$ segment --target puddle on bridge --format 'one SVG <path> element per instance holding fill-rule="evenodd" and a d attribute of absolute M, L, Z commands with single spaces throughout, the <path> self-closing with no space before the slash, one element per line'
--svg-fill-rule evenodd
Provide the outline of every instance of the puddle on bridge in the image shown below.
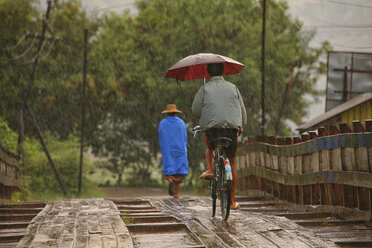
<path fill-rule="evenodd" d="M 131 233 L 134 244 L 134 247 L 149 247 L 153 248 L 160 247 L 199 247 L 203 247 L 201 243 L 187 227 L 186 225 L 179 223 L 162 223 L 164 224 L 141 225 L 127 225 L 128 229 Z"/>
<path fill-rule="evenodd" d="M 114 199 L 113 201 L 117 206 L 121 216 L 129 231 L 130 232 L 134 247 L 149 247 L 153 248 L 162 247 L 205 247 L 196 235 L 183 223 L 178 219 L 159 210 L 148 201 L 139 199 L 137 200 L 122 200 Z"/>

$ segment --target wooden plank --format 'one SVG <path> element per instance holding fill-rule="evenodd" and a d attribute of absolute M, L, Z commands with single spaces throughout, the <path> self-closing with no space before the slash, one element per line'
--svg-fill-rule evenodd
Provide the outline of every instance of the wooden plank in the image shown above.
<path fill-rule="evenodd" d="M 330 171 L 324 172 L 310 173 L 303 175 L 283 175 L 267 169 L 254 166 L 239 172 L 239 177 L 242 177 L 250 175 L 255 175 L 266 178 L 266 179 L 287 185 L 306 185 L 320 183 L 343 184 L 348 184 L 348 185 L 364 187 L 368 188 L 372 188 L 372 173 L 368 173 L 353 171 Z"/>
<path fill-rule="evenodd" d="M 363 172 L 367 172 L 369 171 L 368 158 L 368 148 L 362 147 L 358 147 L 354 149 L 356 150 L 355 151 L 356 159 L 357 170 Z"/>
<path fill-rule="evenodd" d="M 297 186 L 296 184 L 295 188 L 296 192 L 296 203 L 299 204 L 303 204 L 303 186 Z"/>
<path fill-rule="evenodd" d="M 288 201 L 292 203 L 296 203 L 296 189 L 295 187 L 297 186 L 292 185 L 288 185 L 290 186 L 287 186 L 288 191 L 287 192 L 287 197 Z"/>
<path fill-rule="evenodd" d="M 367 107 L 366 113 L 367 111 L 367 115 L 366 119 L 372 119 L 372 101 L 368 101 L 370 102 L 367 102 L 367 106 L 366 109 Z"/>
<path fill-rule="evenodd" d="M 343 185 L 337 184 L 331 184 L 331 189 L 332 205 L 344 206 L 343 189 Z"/>
<path fill-rule="evenodd" d="M 302 156 L 296 156 L 294 157 L 295 163 L 294 170 L 294 174 L 299 175 L 301 175 L 303 170 L 302 167 Z"/>
<path fill-rule="evenodd" d="M 319 185 L 321 186 L 321 204 L 324 205 L 331 205 L 331 194 L 330 190 L 331 192 L 330 185 L 328 184 L 323 184 Z"/>
<path fill-rule="evenodd" d="M 368 148 L 368 157 L 369 171 L 371 174 L 372 170 L 372 147 L 370 148 Z"/>
<path fill-rule="evenodd" d="M 372 240 L 337 240 L 333 242 L 337 245 L 348 247 L 371 247 L 372 245 Z"/>
<path fill-rule="evenodd" d="M 329 171 L 331 167 L 330 166 L 330 151 L 328 150 L 323 150 L 319 152 L 319 170 L 322 171 Z"/>
<path fill-rule="evenodd" d="M 287 194 L 288 196 L 287 191 L 287 186 L 282 184 L 279 184 L 279 197 L 281 200 L 285 200 L 288 201 Z"/>
<path fill-rule="evenodd" d="M 266 161 L 265 166 L 265 168 L 271 169 L 273 168 L 272 155 L 269 153 L 265 153 L 265 163 Z"/>
<path fill-rule="evenodd" d="M 310 161 L 310 167 L 311 172 L 318 172 L 320 171 L 319 158 L 319 152 L 314 152 L 311 154 Z"/>
<path fill-rule="evenodd" d="M 306 174 L 311 172 L 311 165 L 310 163 L 311 159 L 311 155 L 307 154 L 301 157 L 303 158 L 302 163 L 303 161 L 302 168 L 302 174 Z"/>
<path fill-rule="evenodd" d="M 0 147 L 0 160 L 7 164 L 11 166 L 16 167 L 19 169 L 19 161 L 17 157 L 4 149 Z"/>
<path fill-rule="evenodd" d="M 346 147 L 342 149 L 342 169 L 345 171 L 355 171 L 356 169 L 356 165 L 354 148 L 348 147 Z"/>
<path fill-rule="evenodd" d="M 357 189 L 358 197 L 358 203 L 359 203 L 358 207 L 360 210 L 367 211 L 371 210 L 370 207 L 370 189 L 362 187 L 358 187 Z"/>
<path fill-rule="evenodd" d="M 259 166 L 261 167 L 265 167 L 265 157 L 263 152 L 259 152 Z"/>
<path fill-rule="evenodd" d="M 296 221 L 296 223 L 302 226 L 329 226 L 327 225 L 335 226 L 346 225 L 359 224 L 363 224 L 366 222 L 363 220 L 299 220 L 301 221 Z"/>
<path fill-rule="evenodd" d="M 312 196 L 311 203 L 313 205 L 320 205 L 321 203 L 321 197 L 320 184 L 313 184 L 311 187 L 311 194 L 312 192 L 311 198 Z"/>
<path fill-rule="evenodd" d="M 345 207 L 352 208 L 357 208 L 358 206 L 357 188 L 349 185 L 344 185 L 343 188 L 344 191 Z"/>
<path fill-rule="evenodd" d="M 273 195 L 278 198 L 279 198 L 280 194 L 279 185 L 279 183 L 274 181 L 273 184 Z"/>
<path fill-rule="evenodd" d="M 336 149 L 331 149 L 330 154 L 331 158 L 330 167 L 331 165 L 331 170 L 340 171 L 342 171 L 342 163 L 341 152 L 341 148 L 334 148 Z"/>
<path fill-rule="evenodd" d="M 303 188 L 303 204 L 311 204 L 312 198 L 311 189 L 311 185 L 304 185 Z"/>

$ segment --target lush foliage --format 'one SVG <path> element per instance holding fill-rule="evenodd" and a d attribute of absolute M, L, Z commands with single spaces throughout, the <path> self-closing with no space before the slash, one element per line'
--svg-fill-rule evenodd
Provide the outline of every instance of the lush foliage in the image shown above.
<path fill-rule="evenodd" d="M 152 168 L 161 169 L 157 131 L 158 124 L 164 116 L 160 113 L 168 103 L 175 103 L 182 112 L 180 116 L 190 128 L 198 123 L 191 116 L 191 103 L 196 92 L 202 84 L 202 80 L 188 81 L 177 84 L 174 80 L 162 78 L 167 69 L 183 57 L 200 52 L 213 52 L 231 57 L 246 65 L 239 75 L 226 76 L 227 79 L 238 86 L 246 104 L 249 119 L 242 137 L 260 135 L 261 115 L 261 76 L 260 72 L 261 58 L 261 5 L 256 1 L 239 0 L 235 1 L 215 0 L 142 0 L 137 3 L 139 11 L 138 16 L 110 13 L 100 18 L 87 15 L 77 0 L 57 1 L 53 4 L 46 34 L 49 38 L 44 44 L 29 100 L 42 130 L 49 133 L 48 146 L 52 151 L 54 160 L 70 194 L 76 194 L 78 140 L 72 137 L 77 136 L 80 129 L 81 100 L 84 36 L 84 28 L 89 30 L 86 123 L 85 133 L 87 142 L 96 154 L 107 157 L 105 166 L 117 175 L 117 184 L 122 184 L 122 175 L 130 168 L 136 178 L 143 182 L 149 182 Z M 291 130 L 284 124 L 287 119 L 300 124 L 310 103 L 306 95 L 317 97 L 319 93 L 314 88 L 317 77 L 324 72 L 324 65 L 319 62 L 327 47 L 309 48 L 312 34 L 302 31 L 300 22 L 292 19 L 286 14 L 286 3 L 269 0 L 267 6 L 266 55 L 266 88 L 265 103 L 267 123 L 265 129 L 267 135 L 274 135 L 285 87 L 289 79 L 292 63 L 297 62 L 293 83 L 280 123 L 279 135 L 289 135 Z M 0 0 L 0 69 L 0 114 L 13 130 L 19 130 L 19 111 L 23 105 L 22 98 L 25 92 L 38 42 L 38 38 L 25 38 L 26 33 L 40 33 L 44 10 L 37 9 L 31 0 Z M 26 146 L 26 159 L 31 178 L 30 187 L 37 192 L 55 192 L 59 187 L 37 142 L 33 141 Z M 190 132 L 188 147 L 191 179 L 199 174 L 205 147 L 204 137 L 192 138 Z M 28 137 L 35 137 L 35 131 L 26 117 L 26 133 Z M 5 138 L 9 143 L 15 138 Z M 0 141 L 2 133 L 0 125 Z"/>
<path fill-rule="evenodd" d="M 18 130 L 19 116 L 19 111 L 22 105 L 22 100 L 21 96 L 27 81 L 27 76 L 31 68 L 29 62 L 31 58 L 31 43 L 22 41 L 28 31 L 31 33 L 36 32 L 37 25 L 40 20 L 38 11 L 31 6 L 35 1 L 23 0 L 17 0 L 13 1 L 5 0 L 0 0 L 0 29 L 0 114 L 9 124 L 13 130 Z"/>
<path fill-rule="evenodd" d="M 104 123 L 98 126 L 98 130 L 95 134 L 98 138 L 95 153 L 107 158 L 106 163 L 101 163 L 101 167 L 107 168 L 118 176 L 116 184 L 118 185 L 122 184 L 122 177 L 125 169 L 132 165 L 137 169 L 140 175 L 144 173 L 140 179 L 144 180 L 149 178 L 147 174 L 149 172 L 146 167 L 150 166 L 150 157 L 144 149 L 143 144 L 134 139 L 126 138 L 122 137 L 128 137 L 128 132 L 126 122 L 116 122 L 108 115 Z M 145 166 L 145 168 L 141 167 Z"/>
<path fill-rule="evenodd" d="M 46 33 L 47 40 L 45 40 L 41 51 L 29 101 L 34 111 L 39 124 L 43 130 L 48 130 L 64 139 L 77 128 L 80 122 L 80 95 L 82 79 L 84 36 L 84 29 L 88 29 L 90 35 L 96 33 L 98 26 L 97 20 L 93 18 L 88 18 L 82 10 L 78 1 L 72 0 L 53 5 L 51 10 Z M 3 21 L 0 25 L 1 37 L 0 42 L 4 45 L 0 46 L 0 89 L 2 100 L 0 104 L 0 116 L 4 116 L 14 130 L 18 130 L 19 120 L 19 111 L 23 105 L 23 99 L 30 77 L 30 73 L 36 54 L 36 49 L 39 44 L 39 38 L 27 37 L 26 34 L 40 34 L 41 28 L 41 15 L 44 15 L 44 9 L 40 14 L 33 1 L 23 0 L 2 0 L 0 10 L 0 17 Z M 91 121 L 98 121 L 101 117 L 100 108 L 95 108 L 99 104 L 103 109 L 104 107 L 101 103 L 105 101 L 96 96 L 97 88 L 88 76 L 87 96 L 88 100 L 87 114 Z M 25 118 L 26 134 L 34 135 L 35 132 L 28 118 Z M 95 123 L 87 126 L 87 133 L 91 132 L 90 127 L 96 127 Z"/>
<path fill-rule="evenodd" d="M 25 144 L 26 156 L 27 174 L 32 179 L 29 185 L 29 189 L 31 190 L 34 199 L 46 199 L 44 198 L 54 199 L 61 198 L 63 195 L 57 182 L 54 177 L 51 167 L 38 141 L 36 140 L 30 140 Z M 59 141 L 49 135 L 47 137 L 47 144 L 52 158 L 58 170 L 65 185 L 66 190 L 71 197 L 77 195 L 79 155 L 78 139 L 71 137 L 65 141 Z M 95 169 L 85 158 L 84 163 L 84 169 L 82 191 L 82 196 L 96 195 L 100 195 L 98 188 L 87 178 L 88 172 Z"/>
<path fill-rule="evenodd" d="M 182 0 L 176 1 L 155 0 L 151 1 L 140 1 L 138 5 L 140 12 L 137 16 L 111 14 L 105 17 L 93 54 L 98 58 L 93 66 L 95 70 L 94 78 L 117 86 L 118 103 L 111 111 L 112 123 L 125 122 L 128 133 L 120 135 L 123 142 L 134 140 L 146 146 L 149 154 L 154 157 L 159 151 L 157 136 L 157 125 L 163 117 L 160 113 L 167 103 L 175 103 L 184 112 L 180 115 L 187 123 L 189 127 L 197 123 L 192 118 L 190 109 L 193 97 L 203 81 L 188 81 L 176 84 L 175 80 L 163 79 L 163 75 L 171 65 L 186 56 L 201 52 L 209 52 L 227 55 L 247 65 L 239 75 L 226 76 L 226 78 L 236 84 L 242 93 L 248 111 L 249 121 L 245 128 L 244 136 L 252 136 L 260 134 L 261 116 L 261 100 L 260 96 L 261 84 L 260 66 L 261 60 L 261 6 L 254 1 L 218 1 L 214 0 L 196 1 Z M 310 48 L 308 44 L 312 35 L 301 31 L 301 23 L 290 19 L 285 13 L 286 4 L 269 1 L 268 14 L 266 72 L 266 92 L 265 101 L 267 118 L 266 135 L 274 135 L 286 83 L 288 83 L 292 64 L 296 60 L 296 72 L 292 88 L 283 112 L 279 134 L 288 136 L 289 128 L 283 124 L 287 118 L 299 124 L 306 113 L 306 108 L 309 103 L 304 97 L 307 93 L 316 96 L 320 93 L 313 89 L 319 72 L 325 67 L 319 61 L 319 57 L 323 54 L 325 47 L 318 49 Z M 192 169 L 197 169 L 203 157 L 202 139 L 193 139 L 189 138 L 189 157 Z M 97 146 L 102 148 L 108 144 L 104 142 L 98 142 Z M 103 65 L 100 61 L 106 61 Z M 141 152 L 138 157 L 145 153 Z"/>
<path fill-rule="evenodd" d="M 6 199 L 4 200 L 6 204 L 16 204 L 20 202 L 33 200 L 33 193 L 30 187 L 30 184 L 32 180 L 31 177 L 23 175 L 22 175 L 20 179 L 19 191 L 17 191 L 12 194 L 10 199 Z"/>
<path fill-rule="evenodd" d="M 17 140 L 18 136 L 17 135 L 14 131 L 10 129 L 6 121 L 4 121 L 0 116 L 0 146 L 9 151 L 16 153 L 17 144 Z"/>

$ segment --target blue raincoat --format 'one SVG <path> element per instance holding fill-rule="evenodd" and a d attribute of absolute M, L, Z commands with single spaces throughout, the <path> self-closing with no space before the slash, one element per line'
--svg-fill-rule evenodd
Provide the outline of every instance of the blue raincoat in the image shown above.
<path fill-rule="evenodd" d="M 162 154 L 163 170 L 163 175 L 188 175 L 187 143 L 187 131 L 186 126 L 183 120 L 176 116 L 169 116 L 160 121 L 158 131 L 159 141 Z"/>

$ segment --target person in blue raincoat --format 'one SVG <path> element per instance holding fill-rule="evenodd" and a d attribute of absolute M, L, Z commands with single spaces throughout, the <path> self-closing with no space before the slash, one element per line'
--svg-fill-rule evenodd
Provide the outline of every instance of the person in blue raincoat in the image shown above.
<path fill-rule="evenodd" d="M 163 172 L 166 179 L 169 183 L 168 193 L 175 198 L 178 198 L 178 192 L 180 184 L 183 180 L 184 176 L 188 174 L 187 142 L 187 131 L 185 122 L 180 118 L 175 115 L 182 112 L 176 108 L 176 104 L 168 104 L 165 110 L 160 113 L 169 115 L 160 121 L 158 129 L 159 141 L 162 154 Z"/>

